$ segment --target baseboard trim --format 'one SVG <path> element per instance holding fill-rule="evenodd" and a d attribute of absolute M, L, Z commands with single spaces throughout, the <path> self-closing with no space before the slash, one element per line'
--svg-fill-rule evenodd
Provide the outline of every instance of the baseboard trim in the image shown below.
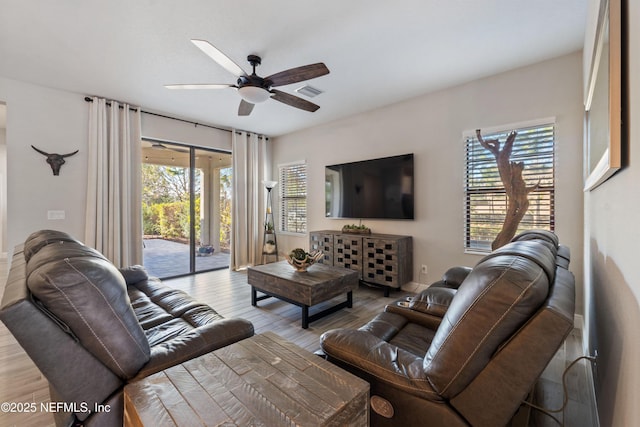
<path fill-rule="evenodd" d="M 590 409 L 591 411 L 591 416 L 593 427 L 600 427 L 595 388 L 596 386 L 593 374 L 593 369 L 589 362 L 585 367 L 585 372 L 588 391 L 591 396 L 590 397 L 592 404 Z M 574 317 L 574 327 L 580 330 L 582 341 L 582 347 L 583 355 L 590 355 L 590 351 L 588 347 L 588 341 L 584 325 L 584 315 L 575 314 Z"/>

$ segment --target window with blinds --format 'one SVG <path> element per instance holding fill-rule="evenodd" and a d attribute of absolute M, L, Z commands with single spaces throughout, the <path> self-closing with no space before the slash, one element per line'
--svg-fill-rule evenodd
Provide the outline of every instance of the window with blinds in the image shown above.
<path fill-rule="evenodd" d="M 280 223 L 282 231 L 297 233 L 306 233 L 307 229 L 307 168 L 305 163 L 300 163 L 281 166 L 279 167 L 280 185 Z"/>
<path fill-rule="evenodd" d="M 465 249 L 473 251 L 490 251 L 491 244 L 501 229 L 506 213 L 507 205 L 506 194 L 498 170 L 496 160 L 493 154 L 481 146 L 475 134 L 466 138 L 465 201 Z M 555 139 L 553 122 L 518 129 L 511 156 L 511 162 L 524 162 L 523 177 L 528 187 L 538 184 L 537 189 L 529 193 L 529 208 L 519 225 L 518 232 L 534 228 L 554 230 L 554 149 Z M 502 148 L 510 131 L 502 131 L 483 135 L 483 140 L 499 139 Z"/>

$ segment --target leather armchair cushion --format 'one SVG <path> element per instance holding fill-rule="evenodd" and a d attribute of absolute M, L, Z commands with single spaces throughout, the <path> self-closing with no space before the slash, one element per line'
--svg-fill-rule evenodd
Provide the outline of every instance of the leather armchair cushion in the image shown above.
<path fill-rule="evenodd" d="M 410 322 L 397 334 L 392 339 L 387 342 L 414 354 L 418 357 L 424 358 L 435 334 L 436 329 L 430 329 L 415 323 Z"/>
<path fill-rule="evenodd" d="M 150 360 L 135 377 L 141 378 L 248 337 L 252 336 L 254 332 L 253 325 L 247 320 L 236 318 L 225 319 L 209 306 L 196 301 L 183 291 L 171 288 L 154 278 L 149 278 L 128 286 L 128 292 L 133 309 L 143 329 L 151 349 Z"/>
<path fill-rule="evenodd" d="M 148 304 L 157 306 L 158 313 L 165 312 L 173 318 L 185 318 L 194 327 L 204 325 L 212 321 L 224 319 L 217 312 L 207 305 L 196 301 L 188 294 L 180 290 L 171 288 L 163 284 L 158 279 L 150 278 L 129 287 L 129 292 L 134 308 L 142 303 L 143 298 Z M 133 295 L 137 295 L 134 299 Z M 139 313 L 137 309 L 135 313 Z"/>
<path fill-rule="evenodd" d="M 433 389 L 423 372 L 423 358 L 409 351 L 387 342 L 364 330 L 336 329 L 325 332 L 321 337 L 321 345 L 323 350 L 329 357 L 374 377 L 379 381 L 425 399 L 441 401 L 442 400 Z M 392 313 L 381 313 L 388 319 L 399 315 Z"/>
<path fill-rule="evenodd" d="M 394 337 L 407 323 L 407 319 L 404 317 L 396 314 L 383 312 L 375 316 L 371 321 L 359 328 L 360 331 L 367 332 L 380 339 L 386 341 L 388 341 Z"/>
<path fill-rule="evenodd" d="M 249 337 L 255 333 L 252 323 L 244 319 L 236 318 L 221 319 L 195 328 L 185 320 L 179 319 L 157 327 L 165 331 L 164 340 L 155 339 L 154 343 L 151 347 L 151 354 L 149 362 L 141 369 L 135 378 L 142 378 L 193 358 Z M 172 333 L 172 328 L 176 328 L 173 332 L 180 330 L 180 334 Z"/>
<path fill-rule="evenodd" d="M 505 340 L 524 324 L 541 305 L 548 295 L 549 279 L 545 271 L 549 262 L 556 264 L 548 245 L 538 242 L 516 242 L 511 243 L 481 260 L 460 287 L 441 324 L 424 359 L 425 372 L 434 388 L 445 398 L 451 398 L 461 391 L 482 369 Z"/>
<path fill-rule="evenodd" d="M 49 249 L 51 245 L 43 247 L 31 259 L 27 266 L 28 274 L 27 285 L 35 297 L 41 301 L 46 308 L 67 325 L 85 348 L 121 378 L 125 379 L 133 377 L 149 359 L 150 349 L 146 337 L 135 316 L 127 294 L 125 280 L 118 270 L 109 262 L 95 255 L 96 251 L 76 243 L 64 243 L 64 248 L 57 247 L 54 254 L 49 257 Z"/>
<path fill-rule="evenodd" d="M 173 319 L 173 317 L 163 309 L 151 301 L 149 297 L 141 291 L 133 286 L 128 286 L 128 292 L 132 307 L 139 322 L 143 330 L 148 330 L 160 324 Z"/>

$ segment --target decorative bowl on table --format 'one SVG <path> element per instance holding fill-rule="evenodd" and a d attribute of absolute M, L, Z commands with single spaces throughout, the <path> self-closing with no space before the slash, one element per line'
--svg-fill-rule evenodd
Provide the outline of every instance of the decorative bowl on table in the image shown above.
<path fill-rule="evenodd" d="M 323 257 L 323 251 L 316 251 L 312 253 L 309 253 L 300 248 L 296 248 L 289 253 L 285 255 L 287 261 L 296 271 L 301 272 L 306 272 L 308 268 Z"/>

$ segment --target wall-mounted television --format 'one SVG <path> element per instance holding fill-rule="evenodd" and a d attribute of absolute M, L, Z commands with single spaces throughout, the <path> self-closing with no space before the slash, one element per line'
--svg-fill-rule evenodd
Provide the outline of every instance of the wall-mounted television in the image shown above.
<path fill-rule="evenodd" d="M 413 153 L 361 161 L 325 166 L 325 174 L 326 218 L 389 219 L 414 219 L 414 166 Z"/>

